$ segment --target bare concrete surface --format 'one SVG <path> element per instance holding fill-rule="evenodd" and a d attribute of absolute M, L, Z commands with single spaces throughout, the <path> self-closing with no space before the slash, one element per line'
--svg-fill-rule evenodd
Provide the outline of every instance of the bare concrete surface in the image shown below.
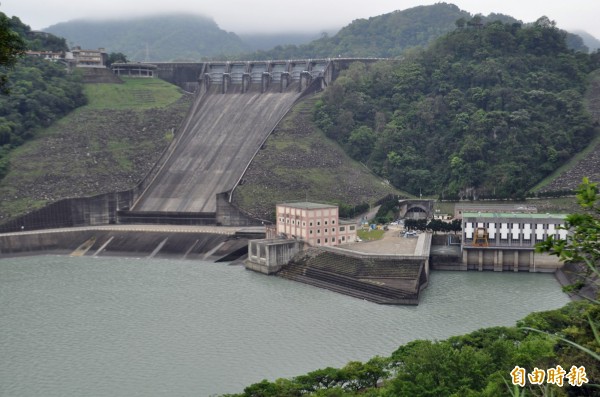
<path fill-rule="evenodd" d="M 176 148 L 157 176 L 132 209 L 136 211 L 216 212 L 216 194 L 232 189 L 262 143 L 280 120 L 289 110 L 301 94 L 292 87 L 285 93 L 249 91 L 245 93 L 234 92 L 225 94 L 219 93 L 215 86 L 209 91 L 197 99 L 192 108 L 193 110 L 176 142 Z"/>
<path fill-rule="evenodd" d="M 415 255 L 415 251 L 417 247 L 418 238 L 412 237 L 409 238 L 401 237 L 401 233 L 400 229 L 391 229 L 385 232 L 382 239 L 371 241 L 365 241 L 347 244 L 338 247 L 359 252 L 377 254 L 408 255 Z"/>
<path fill-rule="evenodd" d="M 177 225 L 99 225 L 97 226 L 91 226 L 49 229 L 28 231 L 24 230 L 20 232 L 2 233 L 0 236 L 37 235 L 55 233 L 95 231 L 135 232 L 150 232 L 173 233 L 207 233 L 233 235 L 237 232 L 258 233 L 265 233 L 265 227 L 239 227 L 217 226 L 199 226 Z"/>

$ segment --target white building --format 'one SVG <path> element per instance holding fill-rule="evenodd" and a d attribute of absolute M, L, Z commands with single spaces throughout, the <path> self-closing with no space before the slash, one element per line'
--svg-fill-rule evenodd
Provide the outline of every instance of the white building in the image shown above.
<path fill-rule="evenodd" d="M 570 231 L 563 228 L 567 214 L 515 213 L 504 213 L 462 212 L 462 241 L 461 248 L 465 270 L 469 269 L 476 270 L 552 272 L 563 265 L 557 257 L 544 253 L 535 253 L 535 245 L 551 236 L 557 239 L 565 239 Z"/>
<path fill-rule="evenodd" d="M 462 224 L 464 245 L 475 244 L 483 246 L 484 236 L 488 246 L 532 248 L 539 242 L 545 240 L 549 235 L 561 239 L 566 239 L 568 231 L 559 227 L 564 226 L 566 214 L 513 213 L 486 213 L 464 212 Z"/>

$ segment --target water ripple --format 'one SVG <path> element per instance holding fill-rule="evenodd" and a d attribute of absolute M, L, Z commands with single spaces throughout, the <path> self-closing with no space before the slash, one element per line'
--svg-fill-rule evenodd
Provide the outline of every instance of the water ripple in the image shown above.
<path fill-rule="evenodd" d="M 252 382 L 296 375 L 327 366 L 342 366 L 350 360 L 365 360 L 376 354 L 388 355 L 401 344 L 417 338 L 441 339 L 487 326 L 510 325 L 531 311 L 558 308 L 568 301 L 553 277 L 547 274 L 454 272 L 434 273 L 418 307 L 382 306 L 290 281 L 246 271 L 242 267 L 202 262 L 111 258 L 80 258 L 46 256 L 1 260 L 0 268 L 0 395 L 15 396 L 43 395 L 48 396 L 206 396 L 217 393 L 238 392 Z"/>

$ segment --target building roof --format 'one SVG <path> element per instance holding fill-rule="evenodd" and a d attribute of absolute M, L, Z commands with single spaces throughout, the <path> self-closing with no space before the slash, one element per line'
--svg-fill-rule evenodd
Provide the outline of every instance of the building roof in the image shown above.
<path fill-rule="evenodd" d="M 287 207 L 302 209 L 313 209 L 334 208 L 338 208 L 338 206 L 329 204 L 316 203 L 310 202 L 295 202 L 291 203 L 280 203 L 276 205 L 288 206 Z"/>
<path fill-rule="evenodd" d="M 564 220 L 567 216 L 567 214 L 560 214 L 538 213 L 510 213 L 502 212 L 504 213 L 494 212 L 463 212 L 463 219 L 468 218 L 507 218 L 530 219 L 557 219 Z"/>
<path fill-rule="evenodd" d="M 531 205 L 523 204 L 486 204 L 464 203 L 458 203 L 454 205 L 456 209 L 489 210 L 498 210 L 498 212 L 511 211 L 536 211 L 537 207 Z"/>

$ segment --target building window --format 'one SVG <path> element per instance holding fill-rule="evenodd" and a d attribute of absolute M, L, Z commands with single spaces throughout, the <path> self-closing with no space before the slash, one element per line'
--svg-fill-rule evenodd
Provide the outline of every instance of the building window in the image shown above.
<path fill-rule="evenodd" d="M 321 243 L 320 239 L 317 239 L 317 244 L 320 244 Z"/>
<path fill-rule="evenodd" d="M 311 228 L 313 226 L 313 222 L 310 222 L 309 225 Z"/>
<path fill-rule="evenodd" d="M 325 239 L 325 243 L 328 243 L 328 239 L 326 237 Z"/>
<path fill-rule="evenodd" d="M 327 219 L 324 223 L 326 226 L 328 223 Z"/>
<path fill-rule="evenodd" d="M 335 228 L 333 228 L 331 229 L 332 233 L 335 233 Z"/>
<path fill-rule="evenodd" d="M 345 241 L 345 236 L 342 236 L 341 239 L 341 241 Z"/>
<path fill-rule="evenodd" d="M 317 226 L 320 226 L 320 221 L 317 221 Z"/>
<path fill-rule="evenodd" d="M 286 224 L 287 222 L 289 225 L 289 221 L 290 221 L 288 217 L 286 220 Z"/>
<path fill-rule="evenodd" d="M 334 224 L 335 224 L 335 220 L 332 220 L 331 223 Z"/>
<path fill-rule="evenodd" d="M 293 220 L 291 222 L 293 226 L 295 223 L 295 221 Z"/>
<path fill-rule="evenodd" d="M 339 229 L 340 232 L 344 232 L 345 230 L 345 226 L 340 226 Z"/>
<path fill-rule="evenodd" d="M 310 229 L 309 234 L 313 234 L 313 230 L 311 230 Z"/>
<path fill-rule="evenodd" d="M 353 231 L 354 229 L 355 231 L 355 226 L 353 225 L 352 224 L 349 228 L 349 230 Z"/>
<path fill-rule="evenodd" d="M 320 234 L 320 229 L 317 229 L 317 234 Z"/>
<path fill-rule="evenodd" d="M 305 222 L 302 222 L 302 225 L 303 227 L 307 225 L 306 224 Z"/>
<path fill-rule="evenodd" d="M 327 233 L 328 231 L 328 229 L 324 229 L 324 233 Z"/>

